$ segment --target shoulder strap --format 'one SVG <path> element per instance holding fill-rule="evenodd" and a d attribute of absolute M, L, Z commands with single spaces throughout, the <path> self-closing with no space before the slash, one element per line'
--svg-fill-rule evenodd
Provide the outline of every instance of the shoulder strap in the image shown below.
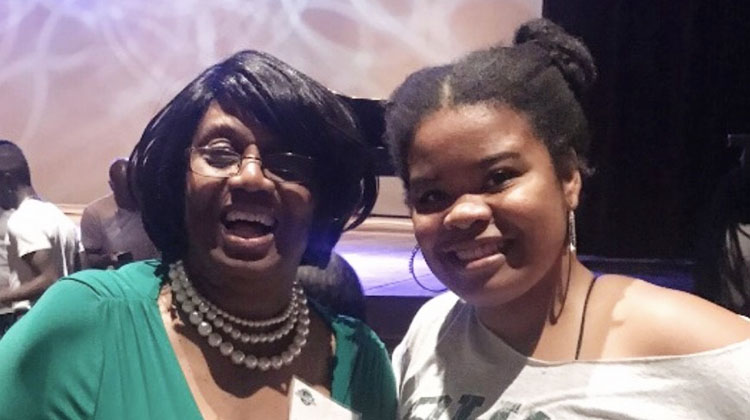
<path fill-rule="evenodd" d="M 584 331 L 587 308 L 594 285 L 596 281 L 599 277 L 598 273 L 592 279 L 590 283 L 586 294 L 582 311 L 581 321 L 579 331 L 575 355 L 575 360 L 579 359 L 581 348 L 582 347 Z"/>

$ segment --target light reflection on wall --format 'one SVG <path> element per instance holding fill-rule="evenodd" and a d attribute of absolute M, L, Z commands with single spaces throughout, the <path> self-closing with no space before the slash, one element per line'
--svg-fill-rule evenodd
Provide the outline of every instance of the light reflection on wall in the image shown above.
<path fill-rule="evenodd" d="M 46 198 L 59 203 L 85 203 L 107 192 L 106 169 L 113 157 L 127 155 L 151 116 L 201 70 L 235 51 L 250 48 L 268 51 L 338 91 L 357 96 L 385 97 L 409 72 L 425 65 L 448 61 L 471 49 L 510 39 L 515 28 L 523 21 L 541 14 L 541 0 L 211 0 L 0 0 L 0 137 L 18 142 L 29 157 L 35 187 Z"/>

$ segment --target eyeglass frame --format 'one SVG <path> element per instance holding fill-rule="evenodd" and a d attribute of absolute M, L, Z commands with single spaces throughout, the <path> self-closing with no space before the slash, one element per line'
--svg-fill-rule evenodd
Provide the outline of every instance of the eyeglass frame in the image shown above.
<path fill-rule="evenodd" d="M 273 176 L 269 176 L 267 172 L 268 168 L 263 165 L 263 160 L 260 156 L 250 155 L 242 155 L 233 151 L 226 150 L 227 154 L 232 153 L 241 158 L 236 164 L 236 172 L 225 176 L 209 175 L 199 172 L 193 169 L 192 160 L 192 153 L 195 151 L 204 151 L 212 148 L 205 146 L 201 147 L 191 146 L 185 150 L 188 170 L 198 175 L 218 179 L 226 179 L 236 176 L 241 173 L 244 166 L 243 162 L 247 160 L 258 163 L 260 167 L 264 177 L 274 182 L 286 183 L 302 185 L 308 185 L 314 182 L 314 178 L 307 181 L 297 181 L 287 180 L 271 172 Z M 314 165 L 317 160 L 313 157 L 292 152 L 282 152 L 280 153 L 270 153 L 265 157 L 284 156 L 292 156 L 296 158 L 303 158 Z"/>

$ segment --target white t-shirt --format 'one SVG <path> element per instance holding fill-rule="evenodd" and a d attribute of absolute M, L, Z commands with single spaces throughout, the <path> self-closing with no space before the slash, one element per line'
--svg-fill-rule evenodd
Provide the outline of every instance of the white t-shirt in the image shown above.
<path fill-rule="evenodd" d="M 83 247 L 89 251 L 97 251 L 102 254 L 117 254 L 123 252 L 131 252 L 135 261 L 159 257 L 158 251 L 148 237 L 143 226 L 140 213 L 126 210 L 118 207 L 112 193 L 93 202 L 86 207 L 82 215 L 80 224 L 81 228 L 81 239 Z"/>
<path fill-rule="evenodd" d="M 398 386 L 400 419 L 461 420 L 469 419 L 498 420 L 589 419 L 750 419 L 750 340 L 714 350 L 690 355 L 638 358 L 609 361 L 584 361 L 553 363 L 532 359 L 518 353 L 479 322 L 474 309 L 450 292 L 429 300 L 415 317 L 404 339 L 394 351 L 393 363 Z"/>
<path fill-rule="evenodd" d="M 51 250 L 58 278 L 66 276 L 74 271 L 75 259 L 76 255 L 79 251 L 78 233 L 75 225 L 63 212 L 54 205 L 50 203 L 31 198 L 26 198 L 9 218 L 7 225 L 7 255 L 10 274 L 9 282 L 12 289 L 34 278 L 31 268 L 21 257 L 33 252 L 43 250 Z M 21 306 L 24 302 L 16 302 L 13 307 Z"/>

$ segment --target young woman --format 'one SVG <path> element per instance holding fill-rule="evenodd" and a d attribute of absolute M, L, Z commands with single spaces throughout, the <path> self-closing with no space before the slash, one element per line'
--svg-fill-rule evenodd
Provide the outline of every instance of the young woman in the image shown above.
<path fill-rule="evenodd" d="M 369 328 L 354 320 L 332 316 L 308 300 L 295 278 L 300 262 L 323 264 L 353 215 L 355 225 L 367 215 L 376 197 L 376 183 L 357 122 L 350 109 L 326 88 L 271 55 L 245 50 L 205 70 L 152 119 L 131 155 L 130 164 L 146 230 L 164 259 L 130 264 L 116 271 L 84 271 L 58 281 L 28 314 L 0 341 L 0 418 L 157 419 L 285 419 L 291 402 L 290 385 L 295 376 L 368 420 L 390 419 L 395 415 L 396 401 L 392 372 L 384 347 Z"/>
<path fill-rule="evenodd" d="M 399 391 L 399 416 L 403 419 L 558 419 L 601 418 L 653 419 L 676 418 L 742 418 L 750 409 L 750 324 L 734 314 L 698 298 L 621 275 L 595 275 L 576 259 L 574 217 L 586 168 L 583 156 L 587 143 L 587 126 L 579 98 L 597 75 L 587 48 L 551 22 L 539 19 L 520 27 L 513 47 L 497 47 L 475 52 L 451 65 L 425 69 L 412 75 L 393 93 L 387 115 L 386 136 L 405 188 L 417 239 L 431 270 L 451 291 L 430 301 L 420 310 L 393 357 Z"/>

